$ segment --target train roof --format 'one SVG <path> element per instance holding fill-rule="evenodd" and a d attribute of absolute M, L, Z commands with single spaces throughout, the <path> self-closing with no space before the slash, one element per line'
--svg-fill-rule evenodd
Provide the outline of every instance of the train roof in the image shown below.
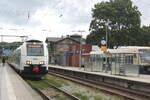
<path fill-rule="evenodd" d="M 150 49 L 150 47 L 146 47 L 134 46 L 129 46 L 127 47 L 123 47 L 115 49 L 109 49 L 108 48 L 107 53 L 122 53 L 126 54 L 135 53 L 139 53 L 139 51 L 137 50 L 142 49 Z M 89 53 L 91 54 L 104 54 L 104 52 L 100 50 L 96 51 L 93 51 Z"/>
<path fill-rule="evenodd" d="M 25 42 L 36 42 L 41 43 L 43 41 L 37 40 L 31 39 L 33 40 L 28 40 Z"/>

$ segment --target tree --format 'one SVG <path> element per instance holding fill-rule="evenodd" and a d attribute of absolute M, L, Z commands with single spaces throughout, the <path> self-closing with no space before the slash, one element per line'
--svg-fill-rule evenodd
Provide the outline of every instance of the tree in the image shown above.
<path fill-rule="evenodd" d="M 21 45 L 22 45 L 22 42 L 14 42 L 10 43 L 4 42 L 0 42 L 0 50 L 5 49 L 9 49 L 14 50 Z"/>
<path fill-rule="evenodd" d="M 95 44 L 100 45 L 100 42 L 105 35 L 106 33 L 106 28 L 108 32 L 108 46 L 111 47 L 115 46 L 132 45 L 140 45 L 140 41 L 142 41 L 138 38 L 141 36 L 140 27 L 141 20 L 140 19 L 141 14 L 139 12 L 137 7 L 132 5 L 132 1 L 130 0 L 111 0 L 108 2 L 102 2 L 95 5 L 94 9 L 92 9 L 92 16 L 93 18 L 90 24 L 90 29 L 89 27 L 90 33 L 86 39 L 86 43 L 91 44 Z"/>
<path fill-rule="evenodd" d="M 149 45 L 150 47 L 150 26 L 143 26 L 141 29 L 142 37 L 140 37 L 142 42 L 141 43 L 146 46 L 147 45 Z"/>

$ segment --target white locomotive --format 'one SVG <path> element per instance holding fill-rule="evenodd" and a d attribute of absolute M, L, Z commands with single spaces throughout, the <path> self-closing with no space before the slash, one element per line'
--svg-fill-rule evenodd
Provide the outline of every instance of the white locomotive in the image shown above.
<path fill-rule="evenodd" d="M 14 67 L 22 76 L 29 77 L 33 77 L 40 78 L 46 74 L 47 72 L 48 74 L 48 52 L 46 44 L 41 41 L 37 40 L 29 40 L 25 42 L 24 42 L 19 48 L 14 51 L 14 53 L 11 58 L 12 58 L 11 63 Z"/>

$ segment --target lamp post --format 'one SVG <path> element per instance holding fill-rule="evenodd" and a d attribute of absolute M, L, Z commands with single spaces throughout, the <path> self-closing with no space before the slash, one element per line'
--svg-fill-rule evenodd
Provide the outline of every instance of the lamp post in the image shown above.
<path fill-rule="evenodd" d="M 107 28 L 108 27 L 107 22 L 105 25 L 106 29 L 105 27 L 106 31 L 106 48 L 108 45 L 108 37 L 107 33 L 108 35 Z"/>
<path fill-rule="evenodd" d="M 109 20 L 108 18 L 106 22 L 105 21 L 105 25 L 106 37 L 106 47 L 108 47 L 108 26 L 110 21 Z"/>

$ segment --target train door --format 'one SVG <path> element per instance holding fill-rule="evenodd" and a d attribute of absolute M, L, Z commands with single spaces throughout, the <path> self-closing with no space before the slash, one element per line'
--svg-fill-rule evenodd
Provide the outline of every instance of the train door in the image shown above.
<path fill-rule="evenodd" d="M 139 66 L 136 64 L 134 64 L 134 59 L 136 59 L 136 54 L 126 54 L 125 57 L 126 61 L 125 59 L 126 73 L 126 75 L 133 76 L 138 76 L 139 74 Z"/>

